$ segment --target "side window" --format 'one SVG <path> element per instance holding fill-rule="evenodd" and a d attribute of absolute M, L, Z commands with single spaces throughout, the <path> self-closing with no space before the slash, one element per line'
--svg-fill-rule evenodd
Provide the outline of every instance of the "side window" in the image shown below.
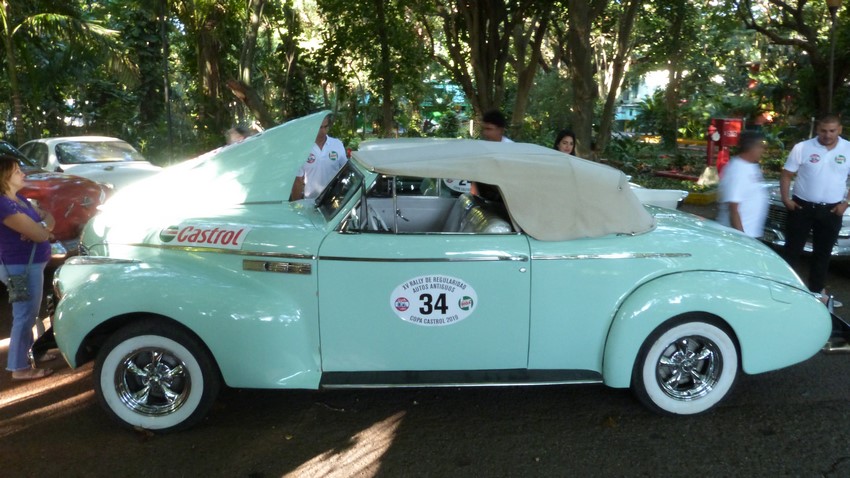
<path fill-rule="evenodd" d="M 39 168 L 46 168 L 48 160 L 47 147 L 45 144 L 39 143 L 30 143 L 25 145 L 21 148 L 22 152 L 36 164 Z"/>
<path fill-rule="evenodd" d="M 459 185 L 460 181 L 449 179 L 406 178 L 394 178 L 390 176 L 380 176 L 366 195 L 365 200 L 352 210 L 346 223 L 346 231 L 406 234 L 459 233 L 474 234 L 502 234 L 514 232 L 503 203 L 473 196 L 468 192 L 457 191 L 446 186 L 454 183 L 455 187 L 469 189 L 469 185 Z"/>

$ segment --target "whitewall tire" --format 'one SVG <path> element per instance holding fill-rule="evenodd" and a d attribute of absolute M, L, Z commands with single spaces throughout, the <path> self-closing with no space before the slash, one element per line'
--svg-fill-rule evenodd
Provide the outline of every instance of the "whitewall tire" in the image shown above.
<path fill-rule="evenodd" d="M 189 334 L 177 327 L 155 321 L 142 321 L 119 330 L 108 339 L 99 352 L 94 368 L 95 390 L 100 402 L 111 415 L 125 426 L 161 432 L 179 430 L 190 426 L 202 419 L 213 403 L 220 387 L 220 379 L 218 371 L 206 350 Z"/>
<path fill-rule="evenodd" d="M 739 359 L 737 346 L 731 334 L 725 328 L 706 321 L 689 320 L 667 323 L 651 334 L 642 347 L 635 365 L 632 381 L 634 392 L 641 401 L 650 408 L 666 414 L 681 415 L 691 415 L 705 412 L 719 403 L 733 387 L 739 371 Z"/>

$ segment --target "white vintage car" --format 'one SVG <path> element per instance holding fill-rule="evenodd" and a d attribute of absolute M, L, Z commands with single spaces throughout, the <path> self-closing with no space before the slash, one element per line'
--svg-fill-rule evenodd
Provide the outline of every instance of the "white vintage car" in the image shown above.
<path fill-rule="evenodd" d="M 287 389 L 360 387 L 520 385 L 595 383 L 632 390 L 645 405 L 662 413 L 686 415 L 708 411 L 726 397 L 740 373 L 756 374 L 796 364 L 816 354 L 831 335 L 828 309 L 808 291 L 794 272 L 768 247 L 732 230 L 678 211 L 641 205 L 622 172 L 538 146 L 465 140 L 379 141 L 362 145 L 316 200 L 287 201 L 294 175 L 308 154 L 324 113 L 287 123 L 121 190 L 87 226 L 82 240 L 89 255 L 69 260 L 56 275 L 55 336 L 63 356 L 73 368 L 94 360 L 95 391 L 105 409 L 123 425 L 162 431 L 184 428 L 201 419 L 213 403 L 220 386 Z M 497 196 L 492 202 L 467 193 L 458 197 L 399 193 L 432 178 L 466 178 Z"/>
<path fill-rule="evenodd" d="M 20 149 L 43 169 L 50 171 L 65 172 L 106 184 L 117 190 L 133 182 L 158 173 L 163 169 L 150 163 L 132 146 L 121 139 L 101 136 L 73 136 L 36 139 L 24 143 Z"/>

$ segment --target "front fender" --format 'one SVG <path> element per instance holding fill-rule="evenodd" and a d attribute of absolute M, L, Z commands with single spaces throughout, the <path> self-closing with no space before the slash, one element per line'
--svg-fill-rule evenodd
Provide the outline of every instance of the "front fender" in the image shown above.
<path fill-rule="evenodd" d="M 61 296 L 54 317 L 54 330 L 60 351 L 72 367 L 76 367 L 77 353 L 93 329 L 112 320 L 122 320 L 129 316 L 158 315 L 178 322 L 196 334 L 212 353 L 226 383 L 231 387 L 268 388 L 317 388 L 320 380 L 320 364 L 315 275 L 290 275 L 241 270 L 241 258 L 235 257 L 227 268 L 218 260 L 215 265 L 199 260 L 184 263 L 164 261 L 154 264 L 135 261 L 119 261 L 97 264 L 66 264 L 57 273 L 55 284 Z"/>
<path fill-rule="evenodd" d="M 753 374 L 777 369 L 806 360 L 818 352 L 829 338 L 831 331 L 830 315 L 825 306 L 807 291 L 784 284 L 750 276 L 722 272 L 696 271 L 663 276 L 640 286 L 619 307 L 609 331 L 603 357 L 603 381 L 611 387 L 630 387 L 633 368 L 640 349 L 647 337 L 658 327 L 668 320 L 687 314 L 695 314 L 721 321 L 731 329 L 737 339 L 743 372 Z"/>

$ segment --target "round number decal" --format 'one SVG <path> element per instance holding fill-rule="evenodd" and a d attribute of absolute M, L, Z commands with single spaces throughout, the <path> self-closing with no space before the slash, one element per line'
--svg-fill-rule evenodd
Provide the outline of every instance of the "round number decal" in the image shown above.
<path fill-rule="evenodd" d="M 441 275 L 426 275 L 407 280 L 394 289 L 390 298 L 390 304 L 394 313 L 403 320 L 416 325 L 427 326 L 442 326 L 454 324 L 468 317 L 477 307 L 478 299 L 475 290 L 463 280 L 453 277 Z"/>

